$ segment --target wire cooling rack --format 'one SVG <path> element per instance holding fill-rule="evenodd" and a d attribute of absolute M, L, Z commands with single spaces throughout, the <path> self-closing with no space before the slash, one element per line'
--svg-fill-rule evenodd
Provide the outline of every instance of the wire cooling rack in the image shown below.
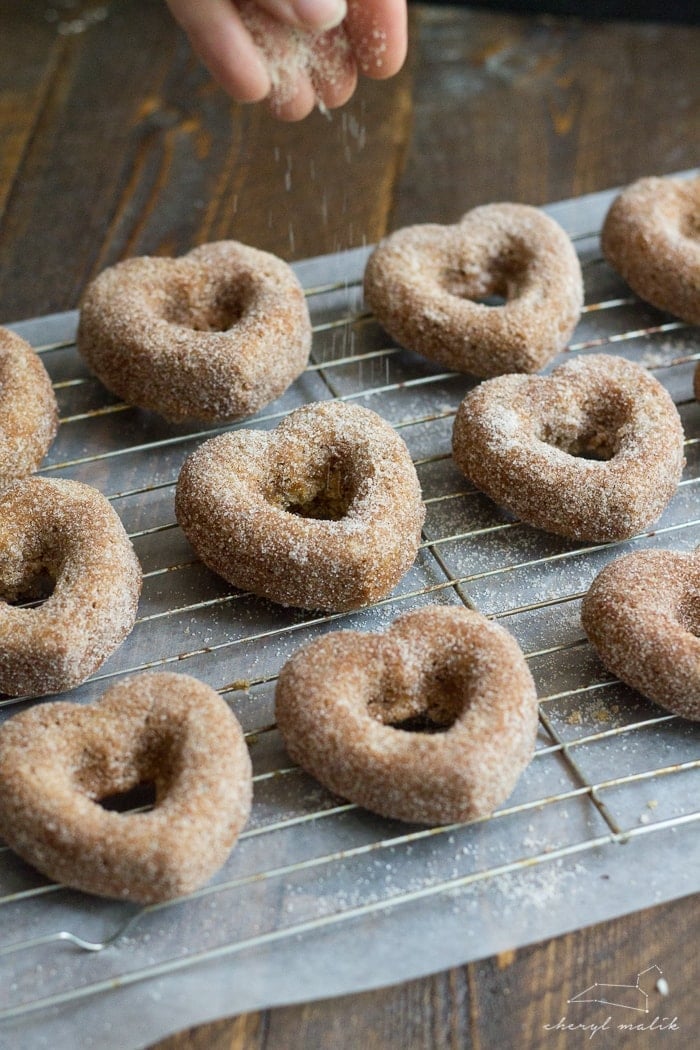
<path fill-rule="evenodd" d="M 213 432 L 172 426 L 112 399 L 86 369 L 74 348 L 75 313 L 56 315 L 11 326 L 35 344 L 52 376 L 62 413 L 58 438 L 41 473 L 89 482 L 108 496 L 127 528 L 143 566 L 144 588 L 136 628 L 118 652 L 70 699 L 88 703 L 125 672 L 163 668 L 192 673 L 219 689 L 244 726 L 253 759 L 255 800 L 251 820 L 227 863 L 209 885 L 181 900 L 145 908 L 94 899 L 51 883 L 0 847 L 0 1045 L 136 1047 L 201 1019 L 390 983 L 490 954 L 698 890 L 700 751 L 697 727 L 657 708 L 614 680 L 600 665 L 579 627 L 579 599 L 602 566 L 627 550 L 648 546 L 690 550 L 700 542 L 700 408 L 692 397 L 692 374 L 700 354 L 699 331 L 638 301 L 601 259 L 597 231 L 612 194 L 599 194 L 547 208 L 572 235 L 583 265 L 587 305 L 567 353 L 614 352 L 644 364 L 670 391 L 684 420 L 687 465 L 678 492 L 655 527 L 625 543 L 581 545 L 530 528 L 509 517 L 467 484 L 450 459 L 450 433 L 456 409 L 472 383 L 395 346 L 362 306 L 363 250 L 299 263 L 315 329 L 312 363 L 282 399 L 238 426 L 271 428 L 298 404 L 332 397 L 371 407 L 390 421 L 408 444 L 421 481 L 427 512 L 422 546 L 413 568 L 390 597 L 355 615 L 316 615 L 282 608 L 233 590 L 198 563 L 174 521 L 173 488 L 181 462 Z M 490 819 L 429 829 L 383 820 L 331 795 L 289 762 L 274 725 L 274 683 L 282 663 L 301 644 L 337 627 L 380 630 L 409 608 L 433 602 L 474 606 L 509 629 L 522 645 L 537 684 L 541 711 L 536 755 L 510 799 Z M 4 718 L 33 701 L 0 700 Z"/>

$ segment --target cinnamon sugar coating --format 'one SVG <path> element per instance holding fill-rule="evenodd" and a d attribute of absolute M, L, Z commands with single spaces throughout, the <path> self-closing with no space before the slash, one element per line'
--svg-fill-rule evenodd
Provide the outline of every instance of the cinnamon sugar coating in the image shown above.
<path fill-rule="evenodd" d="M 382 325 L 398 343 L 454 370 L 489 377 L 509 372 L 534 372 L 565 347 L 580 315 L 583 298 L 581 270 L 574 248 L 562 228 L 542 211 L 525 205 L 504 203 L 481 206 L 467 213 L 456 226 L 429 224 L 400 229 L 381 242 L 369 259 L 365 274 L 365 297 Z M 504 306 L 491 306 L 478 301 L 493 296 L 504 298 Z"/>
<path fill-rule="evenodd" d="M 204 245 L 177 259 L 143 257 L 131 259 L 104 270 L 87 288 L 82 302 L 77 347 L 105 386 L 130 404 L 155 411 L 171 421 L 193 419 L 216 424 L 252 414 L 282 394 L 306 366 L 311 344 L 311 327 L 303 290 L 289 266 L 274 256 L 231 240 Z"/>
<path fill-rule="evenodd" d="M 86 892 L 144 903 L 163 901 L 191 891 L 206 882 L 223 864 L 249 815 L 251 796 L 251 766 L 241 727 L 221 697 L 210 687 L 187 675 L 163 673 L 133 676 L 110 688 L 97 703 L 85 706 L 60 701 L 38 705 L 10 719 L 0 730 L 0 833 L 13 850 L 48 877 Z M 104 808 L 99 802 L 147 783 L 155 786 L 155 808 L 146 812 L 121 813 Z"/>
<path fill-rule="evenodd" d="M 362 607 L 388 594 L 410 567 L 417 553 L 424 515 L 419 483 L 406 446 L 390 425 L 371 410 L 331 401 L 307 405 L 294 411 L 272 432 L 242 429 L 207 440 L 184 463 L 176 489 L 176 518 L 201 560 L 233 585 L 285 605 L 340 611 Z"/>
<path fill-rule="evenodd" d="M 601 237 L 603 253 L 611 265 L 640 297 L 662 310 L 666 310 L 693 324 L 700 324 L 700 176 L 686 180 L 650 177 L 638 180 L 622 192 L 614 201 L 605 220 Z"/>
<path fill-rule="evenodd" d="M 120 520 L 105 497 L 89 486 L 71 481 L 34 477 L 15 482 L 0 498 L 0 691 L 11 695 L 55 693 L 83 682 L 121 643 L 133 627 L 141 588 L 141 568 Z M 12 603 L 45 597 L 47 588 L 51 593 L 41 605 L 20 607 Z"/>
<path fill-rule="evenodd" d="M 276 719 L 291 758 L 332 791 L 384 816 L 420 823 L 464 821 L 488 815 L 507 798 L 533 753 L 537 724 L 537 699 L 533 680 L 518 644 L 504 629 L 475 612 L 458 607 L 431 606 L 400 616 L 384 635 L 345 631 L 331 633 L 298 650 L 282 669 L 276 689 Z"/>
<path fill-rule="evenodd" d="M 0 419 L 2 423 L 0 430 L 0 491 L 16 480 L 29 474 L 37 469 L 56 435 L 58 424 L 57 404 L 50 379 L 39 357 L 25 340 L 8 330 L 0 326 Z"/>
<path fill-rule="evenodd" d="M 583 601 L 581 613 L 584 629 L 604 665 L 624 682 L 658 704 L 684 718 L 700 722 L 700 548 L 691 553 L 660 550 L 644 550 L 627 555 L 611 563 L 596 577 Z"/>
<path fill-rule="evenodd" d="M 454 461 L 475 486 L 528 524 L 578 540 L 607 541 L 625 539 L 655 521 L 675 492 L 684 464 L 682 425 L 674 403 L 661 384 L 639 365 L 608 355 L 573 358 L 547 376 L 504 376 L 485 382 L 468 394 L 458 409 L 453 432 Z"/>

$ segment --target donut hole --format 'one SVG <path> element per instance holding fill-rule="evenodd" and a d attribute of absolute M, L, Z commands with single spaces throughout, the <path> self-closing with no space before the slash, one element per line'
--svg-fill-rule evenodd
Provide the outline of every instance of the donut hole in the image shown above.
<path fill-rule="evenodd" d="M 355 494 L 355 486 L 346 469 L 341 457 L 330 455 L 325 465 L 325 470 L 292 486 L 288 486 L 282 505 L 286 512 L 306 519 L 338 521 L 346 516 Z"/>
<path fill-rule="evenodd" d="M 563 411 L 560 418 L 551 420 L 543 419 L 538 436 L 542 442 L 576 458 L 603 462 L 611 460 L 618 452 L 620 447 L 620 434 L 628 419 L 624 406 L 614 407 L 604 404 L 590 409 L 567 419 Z"/>
<path fill-rule="evenodd" d="M 21 576 L 11 582 L 0 582 L 0 597 L 8 606 L 26 606 L 37 607 L 42 605 L 53 595 L 58 577 L 58 572 L 54 566 L 48 564 L 41 559 L 37 559 L 23 564 Z"/>
<path fill-rule="evenodd" d="M 124 812 L 143 806 L 153 807 L 166 797 L 176 779 L 182 764 L 183 735 L 171 727 L 145 724 L 136 729 L 135 737 L 121 740 L 99 738 L 85 743 L 75 762 L 73 781 L 77 789 L 101 807 L 109 811 Z"/>
<path fill-rule="evenodd" d="M 595 430 L 578 435 L 570 436 L 555 434 L 545 436 L 542 440 L 547 444 L 576 458 L 598 461 L 607 461 L 613 458 L 616 452 L 616 443 L 614 435 Z"/>
<path fill-rule="evenodd" d="M 700 593 L 696 589 L 691 591 L 687 591 L 682 595 L 677 608 L 677 618 L 683 629 L 696 637 L 700 637 Z"/>
<path fill-rule="evenodd" d="M 240 279 L 236 281 L 221 282 L 213 289 L 202 290 L 185 285 L 171 289 L 171 294 L 166 298 L 162 316 L 165 321 L 198 332 L 224 332 L 235 326 L 241 319 L 251 300 L 252 288 L 250 280 Z"/>
<path fill-rule="evenodd" d="M 513 294 L 512 287 L 513 282 L 503 274 L 488 275 L 468 273 L 457 268 L 447 268 L 442 271 L 440 283 L 444 290 L 454 297 L 471 301 L 484 306 L 497 308 L 505 305 Z"/>
<path fill-rule="evenodd" d="M 426 734 L 434 734 L 448 732 L 461 715 L 468 701 L 463 674 L 453 669 L 434 668 L 423 674 L 415 690 L 402 692 L 400 688 L 395 692 L 390 688 L 382 695 L 371 700 L 368 705 L 368 714 L 386 726 L 406 732 Z"/>
<path fill-rule="evenodd" d="M 139 809 L 154 808 L 157 798 L 157 788 L 154 780 L 144 780 L 129 788 L 119 791 L 113 792 L 95 800 L 105 810 L 123 813 Z"/>
<path fill-rule="evenodd" d="M 682 235 L 692 240 L 700 240 L 700 209 L 697 211 L 687 211 L 682 216 L 680 224 L 680 231 Z"/>
<path fill-rule="evenodd" d="M 445 724 L 434 720 L 426 713 L 421 714 L 410 717 L 397 722 L 386 723 L 392 728 L 401 730 L 405 732 L 431 734 L 443 733 L 449 730 L 452 723 Z"/>
<path fill-rule="evenodd" d="M 520 294 L 530 271 L 533 255 L 531 248 L 516 237 L 504 245 L 502 251 L 492 257 L 465 265 L 444 266 L 438 280 L 445 291 L 458 298 L 465 299 L 490 308 L 501 308 Z"/>

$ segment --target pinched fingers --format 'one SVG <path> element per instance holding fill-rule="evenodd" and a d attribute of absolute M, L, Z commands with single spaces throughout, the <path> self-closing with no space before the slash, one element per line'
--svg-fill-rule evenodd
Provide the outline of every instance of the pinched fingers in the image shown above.
<path fill-rule="evenodd" d="M 358 71 L 378 80 L 393 75 L 402 65 L 406 51 L 406 0 L 167 0 L 171 11 L 187 33 L 194 48 L 219 84 L 237 101 L 252 102 L 267 98 L 273 114 L 283 120 L 300 120 L 319 102 L 331 109 L 348 101 L 356 86 Z"/>
<path fill-rule="evenodd" d="M 340 105 L 350 97 L 356 84 L 356 69 L 354 57 L 344 26 L 322 33 L 311 33 L 284 26 L 266 13 L 253 0 L 242 0 L 240 7 L 241 18 L 264 59 L 271 84 L 269 99 L 271 109 L 275 116 L 284 120 L 299 120 L 306 116 L 319 101 L 330 108 Z"/>

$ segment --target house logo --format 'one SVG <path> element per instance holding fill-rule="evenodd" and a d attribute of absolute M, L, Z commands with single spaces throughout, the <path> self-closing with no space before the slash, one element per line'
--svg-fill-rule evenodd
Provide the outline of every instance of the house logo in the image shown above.
<path fill-rule="evenodd" d="M 644 1013 L 649 1013 L 649 993 L 646 989 L 651 989 L 655 983 L 659 992 L 667 991 L 667 986 L 660 968 L 654 964 L 637 974 L 635 984 L 595 983 L 568 999 L 568 1003 L 592 1003 Z"/>
<path fill-rule="evenodd" d="M 594 983 L 568 998 L 567 1002 L 571 1009 L 572 1017 L 564 1015 L 557 1022 L 544 1024 L 543 1028 L 547 1031 L 585 1032 L 590 1040 L 604 1032 L 634 1032 L 655 1033 L 678 1032 L 680 1028 L 677 1017 L 661 1016 L 656 1012 L 650 1020 L 654 995 L 664 997 L 669 994 L 669 988 L 660 968 L 654 964 L 637 973 L 635 981 L 628 983 Z M 598 1008 L 592 1017 L 578 1007 Z M 605 1008 L 605 1014 L 601 1014 L 600 1007 Z"/>

